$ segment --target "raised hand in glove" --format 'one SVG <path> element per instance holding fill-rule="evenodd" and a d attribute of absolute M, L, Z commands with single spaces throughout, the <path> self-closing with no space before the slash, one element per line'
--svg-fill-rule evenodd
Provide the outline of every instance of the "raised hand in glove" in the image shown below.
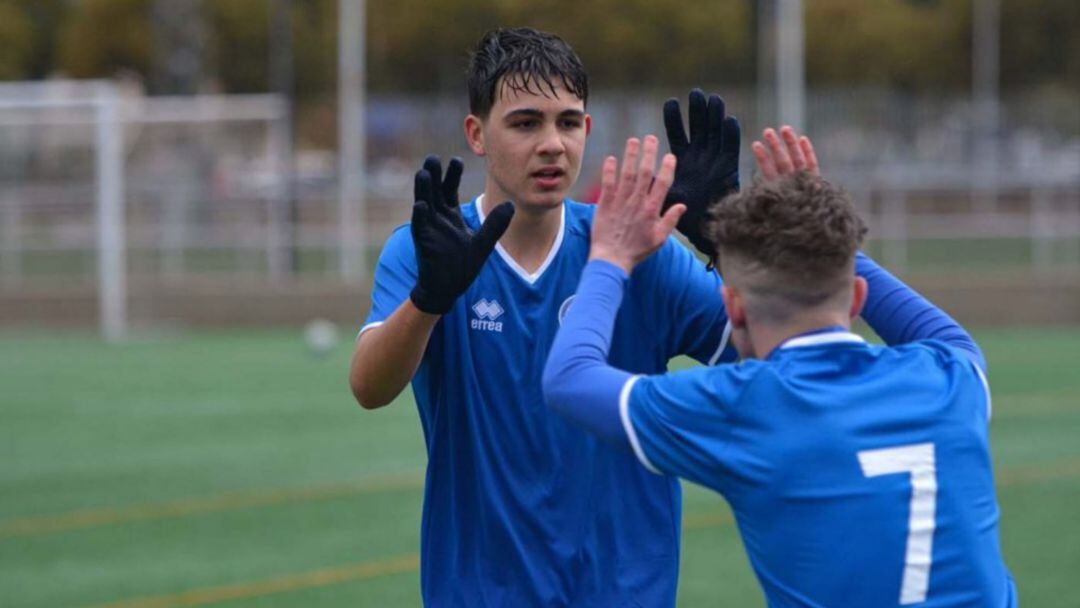
<path fill-rule="evenodd" d="M 740 128 L 736 117 L 726 116 L 724 102 L 718 95 L 711 95 L 707 101 L 703 91 L 694 88 L 689 95 L 689 141 L 684 128 L 678 99 L 672 98 L 665 103 L 663 112 L 670 150 L 677 158 L 674 182 L 665 200 L 664 210 L 676 203 L 685 203 L 687 210 L 678 223 L 677 228 L 698 250 L 712 258 L 716 253 L 712 243 L 704 236 L 702 224 L 709 206 L 739 188 L 739 173 Z"/>
<path fill-rule="evenodd" d="M 416 251 L 418 268 L 418 280 L 410 295 L 412 302 L 422 312 L 441 315 L 449 311 L 455 301 L 472 283 L 513 217 L 515 207 L 509 202 L 502 203 L 489 214 L 480 229 L 474 233 L 466 225 L 459 210 L 458 191 L 463 165 L 459 158 L 451 159 L 443 179 L 441 161 L 436 155 L 426 157 L 422 169 L 416 173 L 411 231 Z"/>

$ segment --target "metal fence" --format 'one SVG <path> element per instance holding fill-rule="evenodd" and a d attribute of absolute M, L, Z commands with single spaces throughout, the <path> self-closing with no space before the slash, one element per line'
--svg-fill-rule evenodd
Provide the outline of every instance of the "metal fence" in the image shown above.
<path fill-rule="evenodd" d="M 124 293 L 163 284 L 319 281 L 341 281 L 336 158 L 332 151 L 292 150 L 288 105 L 275 96 L 146 98 L 107 83 L 0 83 L 0 296 L 58 285 L 84 285 L 100 289 L 103 311 L 124 318 Z M 915 96 L 882 89 L 811 90 L 807 96 L 807 126 L 827 175 L 851 191 L 872 227 L 869 249 L 894 270 L 916 272 L 1071 272 L 1080 271 L 1080 116 L 1076 92 L 1016 94 L 1003 100 L 1003 130 L 987 139 L 972 128 L 970 100 L 963 96 Z M 370 95 L 366 115 L 368 165 L 363 184 L 368 209 L 363 222 L 369 269 L 388 231 L 409 218 L 413 171 L 425 154 L 460 155 L 467 161 L 461 196 L 474 196 L 483 187 L 481 161 L 469 155 L 461 132 L 467 101 L 458 94 L 438 96 Z M 588 107 L 594 119 L 578 195 L 595 185 L 602 156 L 620 150 L 625 136 L 662 132 L 659 107 L 670 91 L 595 91 Z M 753 92 L 736 89 L 725 94 L 729 112 L 741 117 L 745 144 L 770 121 L 758 114 Z M 752 175 L 751 159 L 745 154 L 743 174 Z M 995 153 L 980 150 L 990 141 Z"/>

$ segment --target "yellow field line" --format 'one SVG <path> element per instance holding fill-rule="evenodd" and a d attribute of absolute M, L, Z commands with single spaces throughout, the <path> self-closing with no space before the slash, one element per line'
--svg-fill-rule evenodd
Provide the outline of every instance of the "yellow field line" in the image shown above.
<path fill-rule="evenodd" d="M 393 558 L 246 583 L 227 586 L 193 590 L 179 594 L 143 598 L 102 605 L 93 608 L 168 608 L 203 605 L 238 599 L 244 599 L 329 585 L 376 578 L 389 575 L 415 571 L 419 566 L 419 557 L 415 553 Z M 1053 462 L 1042 465 L 1033 465 L 1004 469 L 999 473 L 997 483 L 1003 486 L 1011 486 L 1076 476 L 1080 476 L 1080 458 Z M 684 530 L 692 530 L 729 525 L 734 522 L 730 511 L 708 511 L 684 516 L 683 523 Z"/>
<path fill-rule="evenodd" d="M 1056 480 L 1064 478 L 1080 476 L 1080 457 L 1064 459 L 1021 466 L 1008 467 L 1000 469 L 996 476 L 996 483 L 1000 486 L 1010 486 Z"/>
<path fill-rule="evenodd" d="M 180 517 L 213 512 L 266 506 L 297 501 L 312 501 L 399 490 L 415 490 L 423 487 L 423 473 L 415 473 L 378 477 L 360 481 L 331 483 L 308 487 L 238 492 L 152 504 L 142 504 L 123 507 L 83 510 L 55 515 L 23 517 L 0 522 L 0 539 L 13 537 L 46 534 L 82 528 L 156 519 Z"/>
<path fill-rule="evenodd" d="M 690 514 L 683 517 L 682 526 L 684 530 L 690 530 L 714 527 L 719 527 L 733 523 L 733 517 L 730 511 L 710 511 L 708 512 Z"/>
<path fill-rule="evenodd" d="M 395 574 L 416 571 L 419 565 L 419 557 L 416 553 L 393 558 L 343 566 L 259 581 L 209 588 L 193 590 L 178 594 L 147 597 L 99 605 L 94 608 L 170 608 L 184 606 L 195 606 L 262 596 L 373 578 Z"/>

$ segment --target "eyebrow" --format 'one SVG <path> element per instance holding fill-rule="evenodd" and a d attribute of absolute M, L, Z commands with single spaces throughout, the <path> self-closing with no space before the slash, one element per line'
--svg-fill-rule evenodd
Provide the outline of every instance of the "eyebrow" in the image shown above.
<path fill-rule="evenodd" d="M 538 109 L 534 108 L 524 108 L 511 111 L 504 115 L 504 120 L 508 120 L 517 117 L 522 117 L 543 118 L 544 113 Z M 585 116 L 584 110 L 568 109 L 557 114 L 561 118 L 572 117 L 581 118 Z"/>

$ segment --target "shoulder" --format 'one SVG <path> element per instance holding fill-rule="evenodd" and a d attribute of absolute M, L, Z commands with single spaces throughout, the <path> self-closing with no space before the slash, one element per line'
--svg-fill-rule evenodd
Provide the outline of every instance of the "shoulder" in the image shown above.
<path fill-rule="evenodd" d="M 385 244 L 380 258 L 384 258 L 390 256 L 396 256 L 406 254 L 412 254 L 415 248 L 411 231 L 411 223 L 405 223 L 394 228 L 391 232 Z"/>
<path fill-rule="evenodd" d="M 592 223 L 595 213 L 595 205 L 583 203 L 569 199 L 564 200 L 565 219 L 567 232 L 586 238 L 590 237 Z"/>
<path fill-rule="evenodd" d="M 740 396 L 754 385 L 763 382 L 767 383 L 779 378 L 776 366 L 766 361 L 753 359 L 736 363 L 710 367 L 705 366 L 653 376 L 643 377 L 635 388 L 635 397 L 639 390 L 643 398 L 661 401 L 683 401 L 688 404 L 697 404 L 711 408 L 719 406 L 731 407 L 737 404 Z"/>
<path fill-rule="evenodd" d="M 640 277 L 650 283 L 657 283 L 684 290 L 696 285 L 710 291 L 718 289 L 721 282 L 718 274 L 707 269 L 705 263 L 697 258 L 689 249 L 673 236 L 669 236 L 663 245 L 652 255 L 635 269 L 634 278 Z"/>
<path fill-rule="evenodd" d="M 966 368 L 972 364 L 970 357 L 965 353 L 943 341 L 931 339 L 925 339 L 891 347 L 880 347 L 895 353 L 901 357 L 915 359 L 924 359 L 944 368 L 959 366 Z"/>

